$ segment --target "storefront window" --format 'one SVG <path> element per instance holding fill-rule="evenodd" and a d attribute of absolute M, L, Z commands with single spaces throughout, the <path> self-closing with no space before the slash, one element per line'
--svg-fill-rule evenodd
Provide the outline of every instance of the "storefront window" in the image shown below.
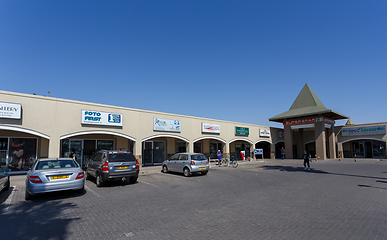
<path fill-rule="evenodd" d="M 97 140 L 97 151 L 102 150 L 114 150 L 114 141 L 112 140 Z"/>
<path fill-rule="evenodd" d="M 223 154 L 223 147 L 222 143 L 210 143 L 210 158 L 217 158 L 217 151 L 220 150 Z"/>
<path fill-rule="evenodd" d="M 165 152 L 166 146 L 164 141 L 146 141 L 148 142 L 143 142 L 143 153 L 142 151 L 143 158 L 143 165 L 151 165 L 160 164 L 166 159 L 165 157 L 166 153 Z"/>
<path fill-rule="evenodd" d="M 76 160 L 82 167 L 82 160 L 83 154 L 82 148 L 83 150 L 83 140 L 70 139 L 66 139 L 62 141 L 62 150 L 61 157 L 69 157 L 72 149 L 75 152 L 76 156 Z"/>
<path fill-rule="evenodd" d="M 74 139 L 64 139 L 66 140 L 62 140 L 61 153 L 61 157 L 68 157 L 73 149 L 76 154 L 76 161 L 82 166 L 84 166 L 87 162 L 87 160 L 91 158 L 94 154 L 96 152 L 100 150 L 114 150 L 114 140 L 94 140 Z"/>
<path fill-rule="evenodd" d="M 0 162 L 2 169 L 6 168 L 7 163 L 8 143 L 8 138 L 0 138 Z"/>
<path fill-rule="evenodd" d="M 360 157 L 364 157 L 364 143 L 362 142 L 354 142 L 353 145 L 353 156 Z"/>
<path fill-rule="evenodd" d="M 374 141 L 372 146 L 373 150 L 373 157 L 376 158 L 385 158 L 386 156 L 386 143 L 382 142 L 376 142 Z"/>
<path fill-rule="evenodd" d="M 187 152 L 186 147 L 186 142 L 182 142 L 178 141 L 176 143 L 176 153 L 183 153 Z"/>
<path fill-rule="evenodd" d="M 28 171 L 28 170 L 35 160 L 37 156 L 37 138 L 9 138 L 9 158 L 8 168 L 12 171 Z"/>
<path fill-rule="evenodd" d="M 194 145 L 194 153 L 202 153 L 202 143 L 200 142 L 195 142 Z"/>

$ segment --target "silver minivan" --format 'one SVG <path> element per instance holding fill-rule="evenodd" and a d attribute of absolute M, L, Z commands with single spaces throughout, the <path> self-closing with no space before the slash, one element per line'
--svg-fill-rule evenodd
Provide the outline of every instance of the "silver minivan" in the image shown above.
<path fill-rule="evenodd" d="M 166 173 L 170 171 L 173 172 L 179 172 L 185 174 L 183 175 L 187 177 L 189 176 L 193 173 L 202 173 L 200 174 L 205 175 L 208 173 L 209 169 L 209 165 L 208 160 L 203 154 L 199 153 L 178 153 L 174 155 L 170 158 L 171 159 L 165 160 L 162 164 L 162 170 L 165 174 Z"/>

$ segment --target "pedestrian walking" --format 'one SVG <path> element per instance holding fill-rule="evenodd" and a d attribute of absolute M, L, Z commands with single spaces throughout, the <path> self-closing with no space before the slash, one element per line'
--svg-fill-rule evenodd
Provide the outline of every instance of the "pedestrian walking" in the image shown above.
<path fill-rule="evenodd" d="M 306 150 L 305 149 L 303 157 L 304 161 L 303 166 L 304 164 L 304 170 L 310 170 L 310 165 L 309 161 L 310 159 L 308 155 Z"/>
<path fill-rule="evenodd" d="M 284 147 L 282 147 L 281 152 L 281 159 L 284 160 L 285 156 L 285 151 Z"/>

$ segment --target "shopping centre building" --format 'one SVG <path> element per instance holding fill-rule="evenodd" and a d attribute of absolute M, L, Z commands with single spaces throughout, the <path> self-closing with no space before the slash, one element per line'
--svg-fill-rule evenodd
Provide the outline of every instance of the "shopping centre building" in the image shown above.
<path fill-rule="evenodd" d="M 263 158 L 280 158 L 280 149 L 285 146 L 287 158 L 300 158 L 304 149 L 321 160 L 338 157 L 339 153 L 343 157 L 374 158 L 386 158 L 386 122 L 355 125 L 349 120 L 346 126 L 334 126 L 334 120 L 346 118 L 344 115 L 333 112 L 304 111 L 306 106 L 297 104 L 297 99 L 288 112 L 270 119 L 284 124 L 284 128 L 280 128 L 188 116 L 113 106 L 28 94 L 0 91 L 0 156 L 2 168 L 8 168 L 14 171 L 26 171 L 36 158 L 57 157 L 67 157 L 73 148 L 76 153 L 78 162 L 83 165 L 97 150 L 119 150 L 124 149 L 132 151 L 142 166 L 157 165 L 174 154 L 180 152 L 200 152 L 211 158 L 216 158 L 217 149 L 222 151 L 224 157 L 234 157 L 240 160 L 242 152 L 246 158 L 261 158 L 261 155 L 254 156 L 254 149 L 263 149 Z M 322 103 L 306 84 L 298 98 L 305 100 L 311 94 L 314 101 L 307 101 L 307 103 L 321 107 Z"/>

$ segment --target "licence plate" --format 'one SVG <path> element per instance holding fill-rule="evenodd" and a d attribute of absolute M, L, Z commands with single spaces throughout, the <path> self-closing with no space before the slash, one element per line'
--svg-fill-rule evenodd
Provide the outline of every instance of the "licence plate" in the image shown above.
<path fill-rule="evenodd" d="M 206 168 L 204 167 L 200 167 L 199 170 L 204 170 Z"/>
<path fill-rule="evenodd" d="M 122 166 L 117 168 L 120 170 L 121 169 L 128 169 L 128 166 Z"/>
<path fill-rule="evenodd" d="M 63 175 L 59 176 L 51 176 L 51 179 L 64 179 L 69 178 L 69 175 Z"/>

